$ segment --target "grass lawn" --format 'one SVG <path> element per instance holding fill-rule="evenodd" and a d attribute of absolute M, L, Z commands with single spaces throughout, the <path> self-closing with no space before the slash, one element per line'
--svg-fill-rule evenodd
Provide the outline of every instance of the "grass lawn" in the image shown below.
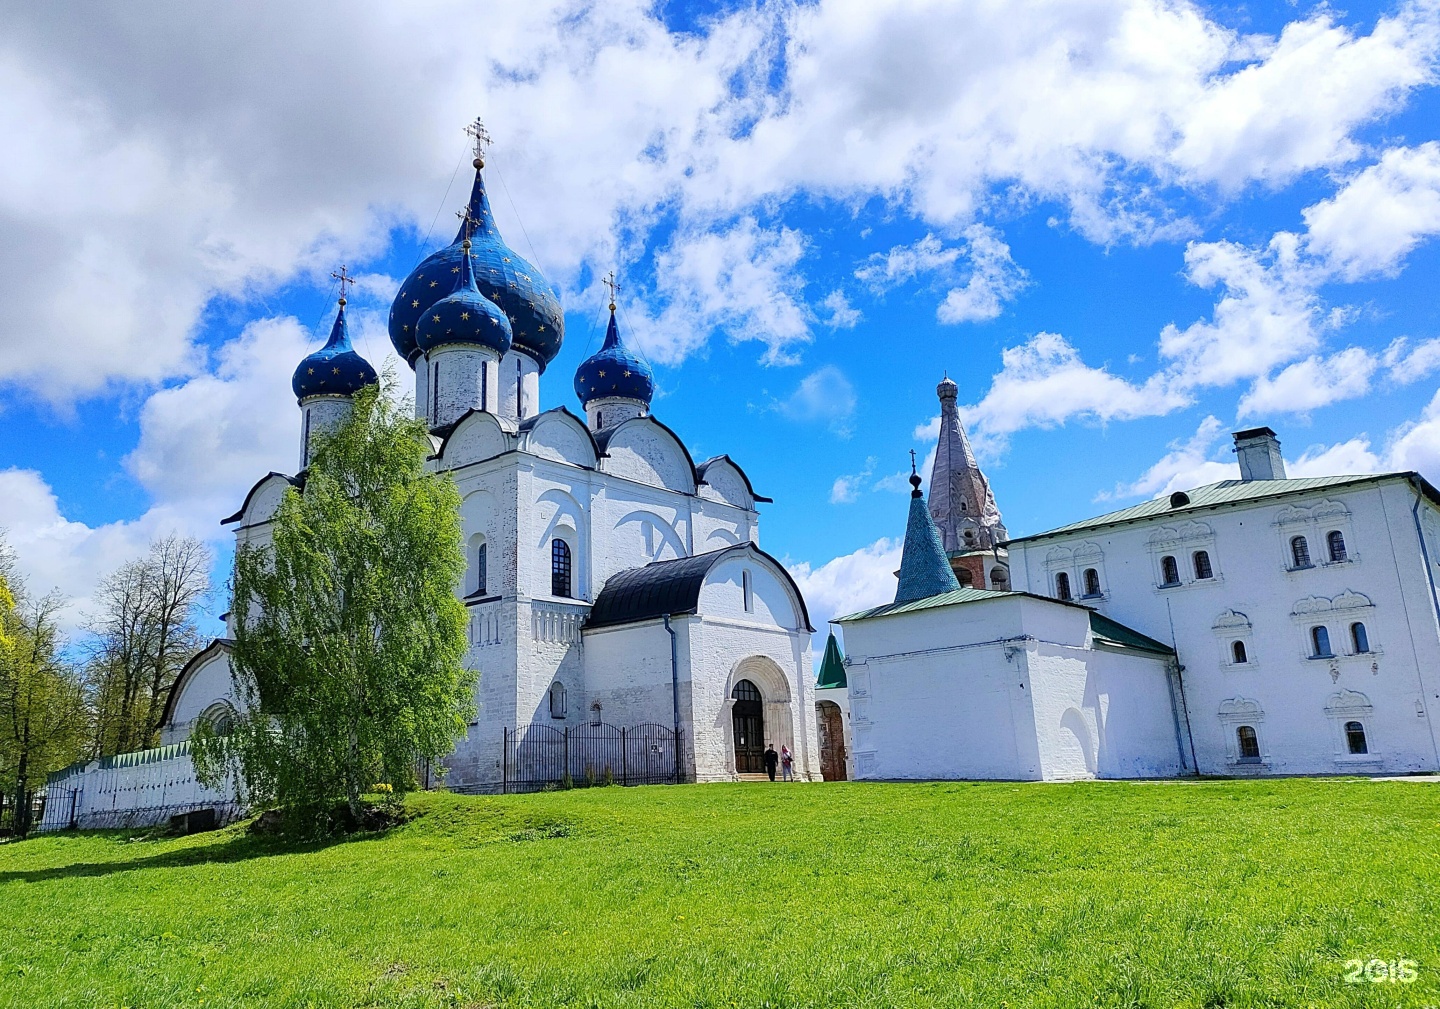
<path fill-rule="evenodd" d="M 0 845 L 0 1006 L 109 1009 L 121 1007 L 890 1006 L 1440 1006 L 1440 787 L 1434 784 L 1298 780 L 1200 783 L 718 785 L 589 790 L 510 797 L 416 796 L 417 819 L 386 834 L 302 847 L 232 829 L 180 839 L 149 839 L 127 831 L 48 836 Z M 1415 960 L 1415 982 L 1345 983 L 1347 959 Z"/>

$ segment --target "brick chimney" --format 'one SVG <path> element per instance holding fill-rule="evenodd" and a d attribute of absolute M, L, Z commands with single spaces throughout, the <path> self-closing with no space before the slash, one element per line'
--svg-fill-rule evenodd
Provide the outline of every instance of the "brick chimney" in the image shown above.
<path fill-rule="evenodd" d="M 1274 431 L 1268 427 L 1261 427 L 1233 433 L 1234 450 L 1238 458 L 1242 481 L 1286 479 L 1284 463 L 1279 440 Z"/>

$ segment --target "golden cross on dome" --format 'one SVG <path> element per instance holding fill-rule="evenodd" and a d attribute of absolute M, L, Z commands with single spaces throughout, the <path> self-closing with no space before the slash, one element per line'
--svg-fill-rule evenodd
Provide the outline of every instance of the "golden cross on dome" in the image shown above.
<path fill-rule="evenodd" d="M 343 264 L 337 272 L 332 272 L 331 277 L 339 282 L 340 295 L 339 302 L 343 306 L 346 302 L 346 285 L 354 285 L 356 282 L 354 278 L 348 274 L 347 267 Z"/>
<path fill-rule="evenodd" d="M 482 162 L 487 149 L 493 141 L 484 124 L 482 118 L 477 116 L 473 121 L 465 127 L 464 133 L 472 139 L 475 159 Z"/>
<path fill-rule="evenodd" d="M 471 212 L 468 205 L 461 210 L 456 212 L 456 216 L 463 222 L 465 239 L 467 242 L 477 226 L 478 227 L 479 221 Z"/>
<path fill-rule="evenodd" d="M 912 465 L 912 475 L 917 475 L 916 462 L 916 455 L 915 450 L 911 449 L 909 453 L 911 457 Z"/>
<path fill-rule="evenodd" d="M 621 287 L 615 280 L 615 275 L 613 269 L 607 276 L 602 278 L 601 281 L 609 290 L 610 298 L 609 310 L 614 311 L 616 307 L 616 296 Z"/>

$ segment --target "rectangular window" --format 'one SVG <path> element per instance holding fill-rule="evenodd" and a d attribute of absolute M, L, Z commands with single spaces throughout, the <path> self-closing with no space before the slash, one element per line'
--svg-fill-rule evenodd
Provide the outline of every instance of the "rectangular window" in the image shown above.
<path fill-rule="evenodd" d="M 743 604 L 745 612 L 753 612 L 754 608 L 753 603 L 753 596 L 751 574 L 750 570 L 744 570 L 742 573 Z"/>
<path fill-rule="evenodd" d="M 481 372 L 481 388 L 480 407 L 482 411 L 488 411 L 488 362 L 482 361 Z"/>

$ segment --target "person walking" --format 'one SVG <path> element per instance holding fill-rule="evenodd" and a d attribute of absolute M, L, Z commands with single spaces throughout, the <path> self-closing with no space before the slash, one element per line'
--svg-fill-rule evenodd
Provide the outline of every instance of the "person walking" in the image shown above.
<path fill-rule="evenodd" d="M 787 745 L 782 744 L 780 755 L 780 763 L 782 774 L 782 781 L 794 781 L 793 762 L 793 757 Z"/>
<path fill-rule="evenodd" d="M 767 748 L 764 752 L 762 757 L 764 766 L 768 775 L 770 781 L 774 782 L 776 778 L 776 769 L 779 762 L 779 756 L 773 747 L 773 743 L 767 743 Z"/>

